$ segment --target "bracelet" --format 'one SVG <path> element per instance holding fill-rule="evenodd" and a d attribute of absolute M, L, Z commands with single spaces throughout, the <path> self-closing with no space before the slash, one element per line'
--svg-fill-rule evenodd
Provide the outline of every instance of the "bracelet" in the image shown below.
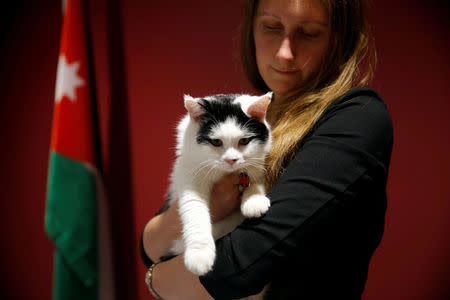
<path fill-rule="evenodd" d="M 160 300 L 164 300 L 154 289 L 152 285 L 152 275 L 154 267 L 158 264 L 159 264 L 159 262 L 157 263 L 153 263 L 150 267 L 146 273 L 145 278 L 145 282 L 150 292 L 156 299 Z"/>

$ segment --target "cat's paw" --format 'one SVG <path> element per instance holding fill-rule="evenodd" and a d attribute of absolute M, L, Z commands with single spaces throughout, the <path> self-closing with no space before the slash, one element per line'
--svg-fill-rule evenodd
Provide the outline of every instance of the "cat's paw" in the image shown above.
<path fill-rule="evenodd" d="M 249 198 L 242 202 L 241 207 L 241 211 L 244 216 L 250 218 L 260 217 L 262 215 L 267 212 L 270 206 L 270 199 L 263 195 L 257 194 L 253 195 L 252 194 Z"/>
<path fill-rule="evenodd" d="M 187 248 L 184 254 L 184 261 L 186 266 L 188 270 L 195 274 L 200 276 L 205 274 L 209 272 L 212 268 L 215 260 L 215 247 L 213 242 L 213 247 L 206 245 L 200 248 Z"/>

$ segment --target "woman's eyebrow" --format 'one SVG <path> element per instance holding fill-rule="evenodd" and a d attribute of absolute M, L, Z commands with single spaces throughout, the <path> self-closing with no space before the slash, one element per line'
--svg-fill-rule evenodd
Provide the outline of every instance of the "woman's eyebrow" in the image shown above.
<path fill-rule="evenodd" d="M 296 23 L 303 25 L 312 24 L 314 24 L 319 25 L 323 27 L 328 27 L 328 24 L 329 23 L 320 21 L 307 18 L 305 20 L 301 20 Z M 279 20 L 281 20 L 281 17 L 275 14 L 263 11 L 263 12 L 255 14 L 255 17 L 273 17 Z"/>
<path fill-rule="evenodd" d="M 265 12 L 260 12 L 262 13 L 257 13 L 256 12 L 255 17 L 268 16 L 273 17 L 278 19 L 282 19 L 279 16 L 271 13 Z"/>

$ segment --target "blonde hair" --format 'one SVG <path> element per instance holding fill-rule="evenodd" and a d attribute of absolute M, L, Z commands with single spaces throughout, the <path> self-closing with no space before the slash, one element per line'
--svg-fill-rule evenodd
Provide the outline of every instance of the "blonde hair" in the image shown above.
<path fill-rule="evenodd" d="M 321 67 L 315 78 L 299 89 L 272 103 L 269 108 L 267 115 L 268 120 L 272 127 L 273 141 L 272 148 L 266 160 L 267 170 L 267 184 L 269 188 L 283 172 L 288 163 L 292 160 L 302 140 L 313 126 L 316 121 L 332 101 L 353 87 L 360 85 L 366 85 L 372 77 L 376 60 L 376 55 L 367 20 L 367 0 L 319 0 L 328 12 L 332 33 L 332 38 L 328 55 L 324 59 Z M 253 20 L 259 0 L 247 0 L 245 3 L 244 18 L 241 29 L 241 61 L 246 75 L 251 84 L 258 90 L 266 93 L 269 89 L 259 73 L 257 68 L 253 35 Z"/>

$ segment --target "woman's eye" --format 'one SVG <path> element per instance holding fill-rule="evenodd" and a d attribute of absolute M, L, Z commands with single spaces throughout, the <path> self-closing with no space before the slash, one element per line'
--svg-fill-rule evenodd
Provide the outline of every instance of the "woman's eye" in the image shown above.
<path fill-rule="evenodd" d="M 281 28 L 275 26 L 265 25 L 265 29 L 270 30 L 277 30 Z"/>
<path fill-rule="evenodd" d="M 263 23 L 261 25 L 264 31 L 269 32 L 278 32 L 282 30 L 283 29 L 281 25 L 277 24 Z"/>
<path fill-rule="evenodd" d="M 209 141 L 213 146 L 218 147 L 222 146 L 223 144 L 221 140 L 219 139 L 210 139 Z"/>
<path fill-rule="evenodd" d="M 315 38 L 319 36 L 319 33 L 315 32 L 312 32 L 302 31 L 301 34 L 305 37 L 310 38 L 312 38 L 310 39 Z"/>
<path fill-rule="evenodd" d="M 251 138 L 243 138 L 239 140 L 239 145 L 247 145 L 251 140 Z"/>
<path fill-rule="evenodd" d="M 317 34 L 312 34 L 304 33 L 305 36 L 310 38 L 314 38 L 317 37 Z"/>

